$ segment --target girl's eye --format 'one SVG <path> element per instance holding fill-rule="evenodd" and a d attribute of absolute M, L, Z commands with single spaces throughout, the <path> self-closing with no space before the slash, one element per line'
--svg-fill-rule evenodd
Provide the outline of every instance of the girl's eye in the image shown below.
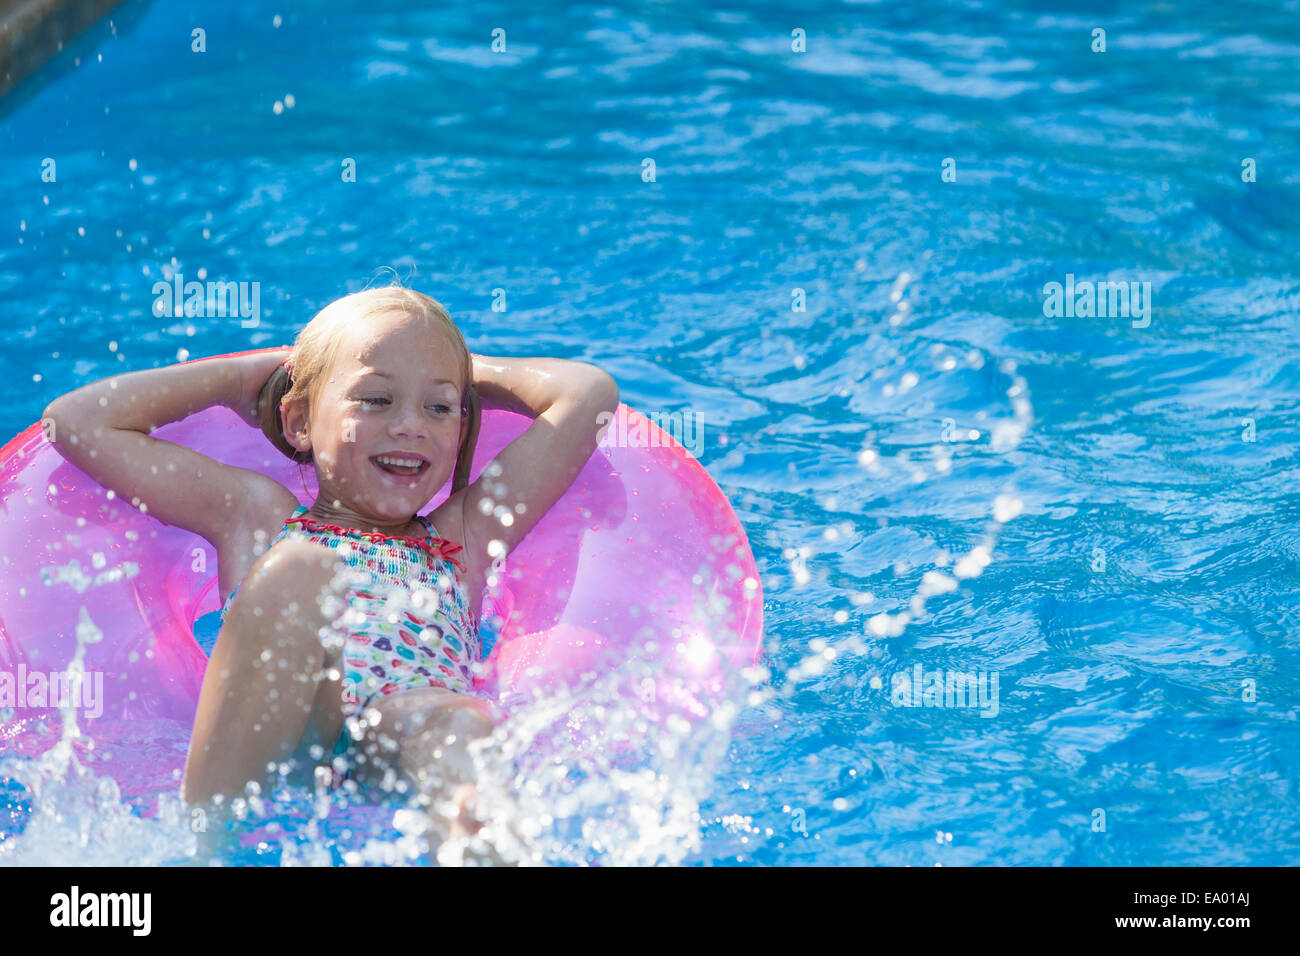
<path fill-rule="evenodd" d="M 373 405 L 390 404 L 390 400 L 382 397 L 364 397 L 358 400 L 365 405 Z M 445 404 L 435 404 L 428 407 L 443 415 L 451 413 L 451 407 Z"/>

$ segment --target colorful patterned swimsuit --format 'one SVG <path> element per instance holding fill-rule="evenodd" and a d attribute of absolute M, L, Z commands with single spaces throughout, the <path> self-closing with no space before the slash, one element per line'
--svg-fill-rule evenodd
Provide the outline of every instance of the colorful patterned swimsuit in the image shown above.
<path fill-rule="evenodd" d="M 344 752 L 352 739 L 346 723 L 376 698 L 410 688 L 437 687 L 477 696 L 474 676 L 481 662 L 480 636 L 459 571 L 466 571 L 455 555 L 462 546 L 438 537 L 427 518 L 418 516 L 430 537 L 393 536 L 324 524 L 304 515 L 308 508 L 300 504 L 267 548 L 291 535 L 320 543 L 338 551 L 350 571 L 343 625 L 346 635 L 342 658 L 345 728 L 334 748 L 335 755 Z M 240 588 L 236 587 L 221 610 L 222 623 Z"/>

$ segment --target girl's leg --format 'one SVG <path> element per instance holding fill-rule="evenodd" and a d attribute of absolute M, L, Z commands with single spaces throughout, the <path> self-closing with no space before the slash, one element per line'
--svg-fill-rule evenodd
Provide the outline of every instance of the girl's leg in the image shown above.
<path fill-rule="evenodd" d="M 274 778 L 277 765 L 294 758 L 301 759 L 312 742 L 321 742 L 327 754 L 343 727 L 341 678 L 338 672 L 339 650 L 322 644 L 322 632 L 328 633 L 331 622 L 320 606 L 323 597 L 333 592 L 332 582 L 339 563 L 337 555 L 325 546 L 290 538 L 277 544 L 253 565 L 230 609 L 215 646 L 203 682 L 180 793 L 187 803 L 209 803 L 218 793 L 228 799 L 243 795 L 250 780 L 264 787 Z"/>
<path fill-rule="evenodd" d="M 438 845 L 445 840 L 478 832 L 482 824 L 474 818 L 468 806 L 474 795 L 475 774 L 469 744 L 494 732 L 496 713 L 487 700 L 438 688 L 417 688 L 375 699 L 366 710 L 367 726 L 359 746 L 360 754 L 352 772 L 355 778 L 393 792 L 411 793 L 428 807 L 433 831 L 430 841 L 430 856 L 436 856 Z M 438 812 L 438 802 L 451 801 L 455 815 L 449 820 Z"/>

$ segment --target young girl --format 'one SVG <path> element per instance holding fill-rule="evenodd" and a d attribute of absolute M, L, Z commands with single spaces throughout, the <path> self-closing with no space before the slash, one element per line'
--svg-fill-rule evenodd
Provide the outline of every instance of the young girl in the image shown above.
<path fill-rule="evenodd" d="M 218 553 L 223 623 L 203 682 L 180 794 L 189 803 L 216 804 L 263 788 L 288 767 L 291 780 L 319 765 L 350 766 L 354 781 L 416 796 L 427 807 L 451 796 L 453 821 L 439 837 L 475 831 L 470 740 L 491 733 L 497 714 L 490 702 L 474 695 L 473 676 L 480 657 L 478 610 L 492 559 L 510 552 L 565 491 L 596 448 L 600 414 L 618 409 L 618 387 L 607 373 L 587 363 L 545 358 L 491 358 L 472 354 L 441 304 L 418 292 L 395 286 L 351 294 L 328 305 L 301 331 L 292 349 L 207 360 L 104 379 L 58 398 L 46 410 L 61 454 L 103 485 L 158 519 L 205 536 Z M 149 431 L 215 404 L 229 405 L 290 458 L 315 466 L 319 491 L 311 507 L 301 506 L 292 491 L 258 472 L 222 464 L 184 446 L 150 437 Z M 467 481 L 479 424 L 480 402 L 537 418 L 472 484 Z M 427 515 L 416 514 L 452 476 L 451 497 Z"/>

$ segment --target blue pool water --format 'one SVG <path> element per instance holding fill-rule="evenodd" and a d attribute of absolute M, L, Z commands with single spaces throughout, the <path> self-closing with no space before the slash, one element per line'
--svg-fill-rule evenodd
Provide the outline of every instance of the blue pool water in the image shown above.
<path fill-rule="evenodd" d="M 1300 21 L 1296 3 L 1037 5 L 975 2 L 928 14 L 894 3 L 715 6 L 675 2 L 555 8 L 510 2 L 427 12 L 405 2 L 249 3 L 131 3 L 0 105 L 0 433 L 27 428 L 55 395 L 112 373 L 288 341 L 320 306 L 371 281 L 382 266 L 446 304 L 476 353 L 580 358 L 610 370 L 631 407 L 703 416 L 702 462 L 734 503 L 763 574 L 770 686 L 735 718 L 721 763 L 682 791 L 699 794 L 699 842 L 682 855 L 670 834 L 636 858 L 711 864 L 1294 864 L 1300 845 L 1300 618 L 1293 609 L 1298 579 L 1300 220 Z M 261 321 L 153 316 L 153 282 L 203 269 L 210 279 L 261 283 Z M 1151 283 L 1148 317 L 1049 315 L 1043 286 L 1077 280 Z M 895 681 L 918 673 L 997 675 L 997 708 L 903 706 Z M 25 831 L 23 791 L 14 787 L 4 843 L 56 863 L 58 838 Z M 326 843 L 360 853 L 384 840 L 340 811 L 319 824 Z M 230 861 L 302 860 L 306 839 L 290 835 Z M 914 595 L 958 582 L 895 635 Z M 127 828 L 130 807 L 85 811 Z M 57 182 L 41 182 L 44 158 L 56 159 Z M 205 29 L 206 53 L 191 52 L 192 29 Z"/>

